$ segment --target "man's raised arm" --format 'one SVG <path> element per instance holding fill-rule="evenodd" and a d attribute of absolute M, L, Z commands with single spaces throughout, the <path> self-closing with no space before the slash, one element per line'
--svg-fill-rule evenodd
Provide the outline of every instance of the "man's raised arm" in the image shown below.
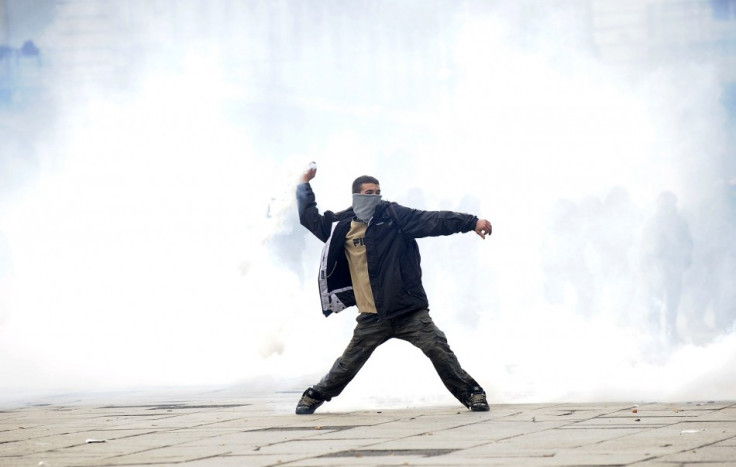
<path fill-rule="evenodd" d="M 305 227 L 323 242 L 328 240 L 331 230 L 331 219 L 327 219 L 319 212 L 314 194 L 309 183 L 315 177 L 317 169 L 316 165 L 313 161 L 302 175 L 301 179 L 302 183 L 298 185 L 296 193 L 299 217 L 301 225 Z"/>

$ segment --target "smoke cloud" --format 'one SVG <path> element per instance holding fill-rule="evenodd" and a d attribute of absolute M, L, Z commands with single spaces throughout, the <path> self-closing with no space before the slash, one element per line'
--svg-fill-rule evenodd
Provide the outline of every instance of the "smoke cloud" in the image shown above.
<path fill-rule="evenodd" d="M 384 198 L 415 208 L 467 211 L 492 220 L 495 233 L 483 242 L 473 234 L 419 240 L 433 320 L 445 331 L 463 366 L 483 385 L 493 402 L 733 399 L 736 395 L 736 340 L 733 278 L 736 271 L 736 198 L 728 110 L 723 104 L 718 66 L 707 61 L 673 60 L 637 66 L 601 61 L 573 8 L 470 6 L 470 2 L 377 2 L 326 6 L 321 2 L 277 5 L 267 1 L 206 3 L 191 0 L 144 5 L 133 2 L 87 6 L 110 14 L 107 34 L 94 37 L 106 52 L 89 63 L 77 58 L 94 48 L 64 40 L 64 10 L 36 42 L 45 54 L 39 73 L 47 78 L 38 94 L 2 108 L 0 177 L 0 400 L 55 393 L 201 385 L 299 391 L 318 380 L 349 342 L 356 310 L 322 318 L 315 281 L 321 243 L 298 224 L 294 192 L 300 173 L 314 159 L 319 169 L 313 184 L 321 211 L 348 207 L 352 179 L 367 172 L 380 180 Z M 454 403 L 422 353 L 405 342 L 382 345 L 332 408 Z"/>

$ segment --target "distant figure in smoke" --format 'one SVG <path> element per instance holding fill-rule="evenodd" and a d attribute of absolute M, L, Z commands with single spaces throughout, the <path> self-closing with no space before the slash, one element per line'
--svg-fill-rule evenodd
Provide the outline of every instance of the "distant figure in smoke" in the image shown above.
<path fill-rule="evenodd" d="M 8 312 L 6 309 L 6 305 L 3 298 L 6 296 L 6 282 L 10 276 L 12 269 L 10 250 L 7 239 L 4 233 L 0 230 L 0 325 L 2 325 Z"/>
<path fill-rule="evenodd" d="M 489 284 L 485 282 L 486 279 L 478 275 L 474 274 L 462 278 L 457 275 L 454 268 L 461 270 L 470 266 L 475 266 L 475 263 L 469 263 L 479 257 L 478 253 L 479 245 L 475 242 L 464 242 L 452 250 L 443 260 L 443 264 L 449 265 L 453 266 L 450 278 L 458 284 L 458 287 L 464 287 L 468 290 L 477 292 L 487 296 L 491 292 Z M 462 325 L 470 329 L 476 329 L 480 322 L 482 308 L 478 307 L 460 307 L 457 311 L 456 315 Z M 465 195 L 461 200 L 457 208 L 458 212 L 480 212 L 480 200 L 472 195 Z M 444 249 L 439 249 L 444 253 L 449 253 Z"/>
<path fill-rule="evenodd" d="M 436 327 L 429 314 L 428 301 L 421 280 L 420 256 L 415 238 L 446 235 L 474 231 L 483 239 L 492 232 L 491 222 L 472 215 L 446 211 L 422 211 L 381 200 L 381 192 L 378 180 L 370 176 L 360 176 L 352 183 L 353 207 L 340 212 L 319 213 L 310 182 L 316 174 L 316 166 L 312 164 L 296 190 L 300 222 L 325 244 L 320 267 L 319 284 L 324 316 L 357 304 L 359 314 L 352 340 L 321 381 L 304 392 L 296 408 L 296 414 L 312 414 L 324 402 L 340 394 L 362 367 L 375 349 L 391 338 L 398 338 L 409 342 L 422 350 L 430 359 L 447 389 L 464 405 L 473 411 L 489 411 L 484 390 L 461 366 L 449 346 L 444 333 Z"/>
<path fill-rule="evenodd" d="M 298 224 L 298 220 L 294 214 L 292 205 L 287 205 L 283 200 L 272 198 L 265 216 L 274 223 L 271 227 L 273 231 L 266 240 L 265 243 L 273 254 L 278 262 L 288 265 L 288 269 L 295 272 L 303 284 L 306 279 L 303 262 L 303 253 L 306 247 L 306 234 Z"/>
<path fill-rule="evenodd" d="M 551 216 L 551 222 L 542 246 L 543 252 L 542 267 L 545 274 L 545 295 L 549 303 L 555 305 L 560 305 L 564 303 L 567 284 L 570 284 L 576 295 L 576 312 L 586 317 L 591 316 L 593 303 L 593 284 L 590 271 L 585 259 L 585 250 L 587 239 L 582 215 L 580 209 L 571 201 L 564 199 L 560 199 L 554 205 Z"/>
<path fill-rule="evenodd" d="M 603 262 L 606 266 L 605 275 L 606 280 L 630 275 L 629 255 L 634 245 L 636 226 L 638 219 L 637 208 L 626 189 L 616 186 L 607 193 L 603 203 L 602 225 L 599 231 L 601 247 L 600 252 L 604 257 Z"/>
<path fill-rule="evenodd" d="M 699 203 L 694 209 L 698 219 L 693 230 L 694 243 L 698 245 L 697 253 L 693 257 L 693 262 L 687 273 L 688 295 L 683 294 L 683 300 L 687 299 L 687 305 L 696 304 L 687 308 L 687 332 L 694 343 L 702 343 L 724 332 L 730 332 L 736 309 L 736 291 L 733 286 L 733 279 L 736 275 L 736 213 L 733 209 L 736 204 L 728 205 L 728 182 L 724 178 L 702 189 Z"/>
<path fill-rule="evenodd" d="M 599 230 L 598 249 L 603 267 L 601 271 L 602 275 L 601 285 L 602 307 L 608 306 L 610 310 L 624 322 L 631 318 L 628 313 L 634 298 L 635 287 L 631 262 L 640 223 L 638 209 L 625 188 L 618 186 L 611 189 L 604 198 L 601 217 L 601 225 Z"/>
<path fill-rule="evenodd" d="M 662 314 L 664 310 L 664 330 L 668 340 L 675 343 L 678 339 L 677 326 L 678 312 L 682 290 L 683 273 L 691 266 L 693 243 L 689 226 L 677 209 L 677 196 L 668 191 L 660 194 L 657 201 L 657 211 L 645 228 L 643 251 L 643 267 L 649 281 L 650 318 L 655 329 L 660 329 Z"/>

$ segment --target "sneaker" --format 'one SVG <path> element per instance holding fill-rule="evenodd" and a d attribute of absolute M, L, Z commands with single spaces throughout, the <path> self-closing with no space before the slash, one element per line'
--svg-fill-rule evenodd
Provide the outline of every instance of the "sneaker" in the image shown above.
<path fill-rule="evenodd" d="M 490 407 L 487 401 L 485 393 L 482 391 L 478 392 L 474 392 L 470 394 L 467 402 L 468 408 L 472 411 L 489 411 Z"/>
<path fill-rule="evenodd" d="M 300 400 L 297 405 L 296 410 L 296 414 L 313 414 L 317 408 L 323 404 L 325 400 L 320 396 L 320 394 L 311 388 L 308 388 L 303 394 Z"/>

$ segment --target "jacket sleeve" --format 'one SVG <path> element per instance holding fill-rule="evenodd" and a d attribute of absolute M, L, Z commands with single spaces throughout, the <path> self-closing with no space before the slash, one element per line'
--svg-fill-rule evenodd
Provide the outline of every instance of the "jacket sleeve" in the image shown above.
<path fill-rule="evenodd" d="M 338 220 L 337 216 L 330 211 L 326 211 L 324 215 L 320 214 L 317 205 L 314 193 L 309 183 L 302 183 L 297 186 L 296 194 L 300 223 L 322 241 L 326 242 L 330 236 L 332 223 Z"/>
<path fill-rule="evenodd" d="M 475 215 L 461 213 L 450 211 L 427 211 L 412 209 L 396 204 L 394 204 L 401 230 L 407 235 L 414 238 L 449 235 L 457 233 L 463 233 L 475 230 L 478 219 Z"/>

